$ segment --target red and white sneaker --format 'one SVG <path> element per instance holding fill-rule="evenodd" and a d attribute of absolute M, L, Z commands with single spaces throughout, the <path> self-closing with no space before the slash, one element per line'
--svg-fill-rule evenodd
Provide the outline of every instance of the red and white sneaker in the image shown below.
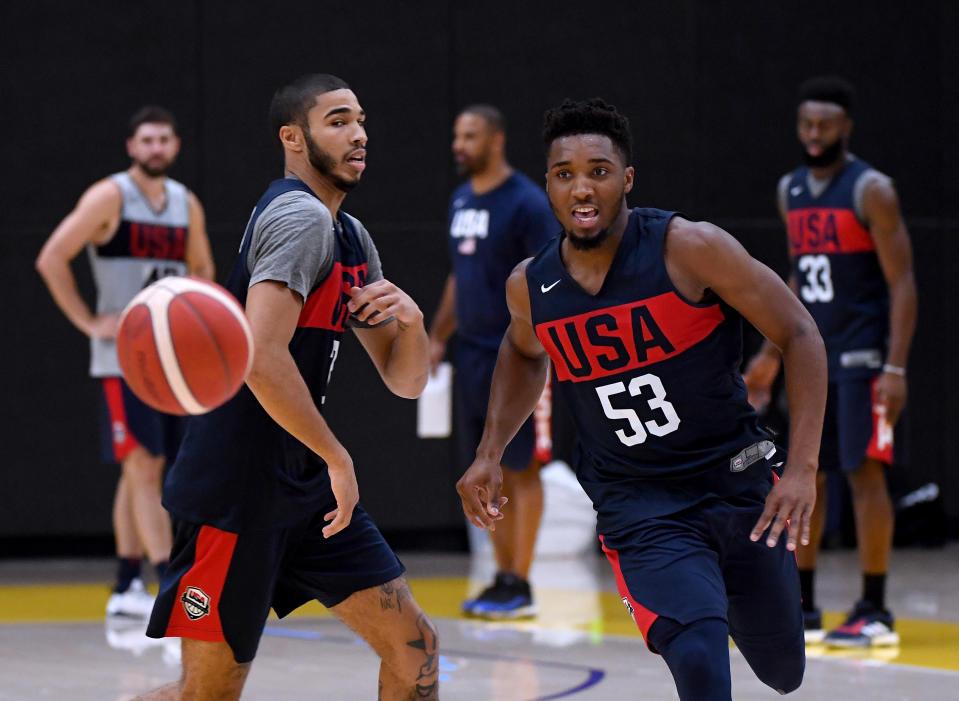
<path fill-rule="evenodd" d="M 828 633 L 823 641 L 827 646 L 847 648 L 854 647 L 873 647 L 898 645 L 900 640 L 899 635 L 893 630 L 894 618 L 888 610 L 878 609 L 866 602 L 860 601 L 856 605 L 843 624 Z"/>

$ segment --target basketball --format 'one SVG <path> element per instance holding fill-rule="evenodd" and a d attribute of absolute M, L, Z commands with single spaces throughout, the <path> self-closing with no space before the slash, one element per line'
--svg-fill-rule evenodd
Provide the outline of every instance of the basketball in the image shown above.
<path fill-rule="evenodd" d="M 206 413 L 230 399 L 241 387 L 250 369 L 253 352 L 252 334 L 242 306 L 226 289 L 214 283 L 196 277 L 166 277 L 146 287 L 133 298 L 121 314 L 117 335 L 117 352 L 124 379 L 136 396 L 153 408 L 170 414 L 193 415 Z"/>

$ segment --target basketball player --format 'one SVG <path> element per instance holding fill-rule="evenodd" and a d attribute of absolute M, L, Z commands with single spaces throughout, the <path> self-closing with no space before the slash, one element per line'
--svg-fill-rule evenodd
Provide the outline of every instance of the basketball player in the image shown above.
<path fill-rule="evenodd" d="M 132 167 L 95 183 L 83 194 L 74 210 L 59 224 L 40 252 L 36 265 L 58 307 L 77 328 L 90 337 L 91 353 L 90 374 L 101 379 L 105 405 L 102 430 L 105 460 L 120 462 L 121 470 L 113 506 L 113 523 L 118 558 L 117 579 L 107 606 L 107 615 L 148 617 L 154 603 L 140 579 L 141 559 L 145 553 L 162 579 L 169 556 L 171 541 L 170 520 L 160 501 L 161 477 L 165 459 L 174 456 L 181 432 L 181 419 L 152 410 L 135 397 L 123 381 L 116 354 L 115 337 L 119 313 L 142 288 L 163 276 L 191 274 L 213 280 L 214 266 L 206 231 L 203 210 L 197 197 L 182 184 L 166 176 L 180 149 L 174 116 L 166 109 L 147 105 L 132 115 L 126 144 Z M 97 291 L 96 312 L 90 309 L 79 292 L 69 263 L 87 247 Z"/>
<path fill-rule="evenodd" d="M 463 465 L 471 463 L 482 431 L 497 349 L 510 319 L 502 288 L 514 264 L 538 251 L 559 230 L 542 189 L 508 164 L 505 152 L 505 124 L 500 110 L 483 104 L 468 107 L 456 118 L 452 148 L 459 172 L 470 177 L 452 194 L 449 217 L 449 243 L 453 268 L 430 329 L 430 367 L 435 368 L 445 354 L 447 341 L 454 331 L 458 334 L 455 363 L 459 453 Z M 543 491 L 538 469 L 548 460 L 548 423 L 549 402 L 541 402 L 541 411 L 546 411 L 547 436 L 537 437 L 533 419 L 529 418 L 504 452 L 504 493 L 509 494 L 511 518 L 490 534 L 498 570 L 491 586 L 463 604 L 464 613 L 487 618 L 515 618 L 533 615 L 536 610 L 528 580 L 543 506 Z"/>
<path fill-rule="evenodd" d="M 222 407 L 191 420 L 181 451 L 165 482 L 164 503 L 174 516 L 175 536 L 171 564 L 148 627 L 150 637 L 182 636 L 182 680 L 144 696 L 149 699 L 239 699 L 271 606 L 282 617 L 313 598 L 324 604 L 368 642 L 381 659 L 378 699 L 437 699 L 438 659 L 436 630 L 412 597 L 401 565 L 358 500 L 358 488 L 351 456 L 330 430 L 322 415 L 326 389 L 346 326 L 350 324 L 391 392 L 410 399 L 420 394 L 428 377 L 428 342 L 420 309 L 407 294 L 383 277 L 377 250 L 362 223 L 339 209 L 348 191 L 357 185 L 366 166 L 365 113 L 347 83 L 329 74 L 306 75 L 276 92 L 270 108 L 271 128 L 283 148 L 286 177 L 273 182 L 257 203 L 226 287 L 244 304 L 256 347 L 247 386 Z"/>
<path fill-rule="evenodd" d="M 466 515 L 479 526 L 492 527 L 502 516 L 500 457 L 506 444 L 532 409 L 552 364 L 556 391 L 567 403 L 582 445 L 575 473 L 596 508 L 603 547 L 612 565 L 622 598 L 650 648 L 664 657 L 683 701 L 731 698 L 727 635 L 731 635 L 760 680 L 784 694 L 800 686 L 805 661 L 798 579 L 793 549 L 808 538 L 826 383 L 825 353 L 813 320 L 778 277 L 754 259 L 727 233 L 706 222 L 690 222 L 676 213 L 648 208 L 627 209 L 625 194 L 632 189 L 631 140 L 627 118 L 600 99 L 566 103 L 546 113 L 547 194 L 564 233 L 532 259 L 519 263 L 506 284 L 512 320 L 499 351 L 484 433 L 474 462 L 457 484 Z M 786 459 L 759 427 L 739 373 L 742 314 L 783 351 L 789 392 L 793 446 Z M 787 538 L 780 538 L 788 518 L 792 522 Z"/>
<path fill-rule="evenodd" d="M 818 324 L 828 352 L 829 389 L 820 463 L 824 469 L 844 471 L 851 488 L 863 582 L 862 596 L 841 626 L 825 635 L 820 610 L 815 606 L 813 580 L 826 509 L 826 474 L 820 474 L 810 544 L 797 552 L 808 641 L 846 647 L 897 644 L 893 616 L 885 607 L 885 584 L 893 536 L 894 514 L 884 474 L 893 457 L 892 430 L 905 404 L 907 391 L 905 367 L 916 323 L 917 301 L 909 236 L 901 216 L 897 194 L 890 179 L 847 151 L 852 127 L 853 87 L 838 77 L 820 77 L 804 82 L 799 92 L 798 129 L 805 165 L 782 177 L 778 186 L 778 207 L 787 226 L 792 269 L 790 284 Z M 779 353 L 767 343 L 750 364 L 745 377 L 754 406 L 763 407 L 779 368 Z"/>

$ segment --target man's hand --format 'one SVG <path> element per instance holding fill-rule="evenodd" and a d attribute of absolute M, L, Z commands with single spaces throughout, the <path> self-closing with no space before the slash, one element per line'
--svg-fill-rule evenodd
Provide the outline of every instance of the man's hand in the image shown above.
<path fill-rule="evenodd" d="M 907 396 L 907 383 L 905 377 L 884 371 L 876 382 L 875 389 L 875 401 L 879 404 L 885 406 L 885 417 L 890 427 L 895 425 L 905 405 Z"/>
<path fill-rule="evenodd" d="M 750 540 L 756 542 L 761 538 L 764 531 L 769 528 L 766 540 L 767 547 L 775 547 L 788 519 L 790 526 L 786 546 L 789 551 L 796 550 L 798 533 L 801 545 L 808 545 L 810 540 L 811 517 L 816 499 L 816 471 L 808 469 L 804 470 L 797 466 L 791 469 L 788 463 L 783 476 L 773 487 L 766 499 L 764 510 L 750 534 Z"/>
<path fill-rule="evenodd" d="M 371 325 L 378 324 L 395 317 L 401 329 L 422 320 L 422 312 L 410 296 L 394 284 L 384 279 L 372 283 L 361 288 L 355 287 L 351 288 L 351 299 L 348 305 L 349 311 L 361 321 Z"/>
<path fill-rule="evenodd" d="M 116 339 L 121 313 L 113 313 L 98 315 L 91 320 L 86 330 L 88 335 L 92 338 L 107 339 Z"/>
<path fill-rule="evenodd" d="M 761 352 L 752 358 L 748 364 L 743 377 L 748 393 L 748 401 L 757 412 L 761 412 L 770 402 L 772 385 L 779 371 L 779 360 L 767 354 Z"/>
<path fill-rule="evenodd" d="M 481 529 L 488 527 L 491 531 L 495 530 L 495 522 L 504 516 L 500 509 L 507 503 L 507 498 L 500 495 L 503 480 L 501 466 L 493 461 L 477 459 L 457 483 L 456 488 L 461 498 L 464 512 L 469 521 Z"/>
<path fill-rule="evenodd" d="M 324 516 L 324 521 L 332 521 L 322 529 L 324 538 L 329 538 L 345 528 L 350 524 L 351 519 L 354 508 L 358 502 L 358 488 L 352 460 L 344 450 L 343 454 L 336 459 L 327 459 L 328 469 L 332 489 L 337 505 L 335 509 Z"/>

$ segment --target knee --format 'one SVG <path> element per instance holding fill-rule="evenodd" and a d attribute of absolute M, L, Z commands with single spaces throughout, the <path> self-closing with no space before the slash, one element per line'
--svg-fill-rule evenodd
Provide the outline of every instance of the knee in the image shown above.
<path fill-rule="evenodd" d="M 782 695 L 790 693 L 798 689 L 803 681 L 805 666 L 805 652 L 804 643 L 802 648 L 798 648 L 784 654 L 780 653 L 769 657 L 767 663 L 758 668 L 754 661 L 747 658 L 757 675 L 762 682 Z"/>
<path fill-rule="evenodd" d="M 419 634 L 416 639 L 404 643 L 400 649 L 395 649 L 390 659 L 382 660 L 391 669 L 403 688 L 409 691 L 409 698 L 424 699 L 438 699 L 439 655 L 439 642 L 436 627 L 424 613 L 420 612 L 415 623 Z"/>
<path fill-rule="evenodd" d="M 142 448 L 138 448 L 125 459 L 122 464 L 122 476 L 130 485 L 160 485 L 164 462 L 163 458 L 151 455 Z"/>

